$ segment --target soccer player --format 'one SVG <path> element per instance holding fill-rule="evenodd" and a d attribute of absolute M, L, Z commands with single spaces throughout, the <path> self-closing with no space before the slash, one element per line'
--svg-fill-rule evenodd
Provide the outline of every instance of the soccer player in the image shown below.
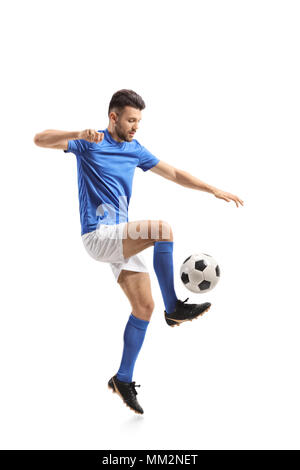
<path fill-rule="evenodd" d="M 166 322 L 171 327 L 196 318 L 208 310 L 212 304 L 207 302 L 200 304 L 189 304 L 177 298 L 174 287 L 173 270 L 173 236 L 171 227 L 166 221 L 150 220 L 128 221 L 128 207 L 131 195 L 133 177 L 136 166 L 144 171 L 150 170 L 157 174 L 182 186 L 208 192 L 217 198 L 243 205 L 243 201 L 237 196 L 207 184 L 183 170 L 174 167 L 153 155 L 134 138 L 139 126 L 145 104 L 142 98 L 132 90 L 122 89 L 114 93 L 109 104 L 108 114 L 109 120 L 108 127 L 98 131 L 91 129 L 75 132 L 49 130 L 36 134 L 34 138 L 35 144 L 41 147 L 59 149 L 75 154 L 77 161 L 78 187 L 82 241 L 88 253 L 96 260 L 110 264 L 117 283 L 121 286 L 131 305 L 131 312 L 124 333 L 124 345 L 120 366 L 117 372 L 108 382 L 108 387 L 118 394 L 129 408 L 139 414 L 143 414 L 143 410 L 137 399 L 136 383 L 132 380 L 135 363 L 143 343 L 146 332 L 154 307 L 148 270 L 144 259 L 140 253 L 153 245 L 153 264 L 163 298 L 165 309 L 164 314 Z"/>

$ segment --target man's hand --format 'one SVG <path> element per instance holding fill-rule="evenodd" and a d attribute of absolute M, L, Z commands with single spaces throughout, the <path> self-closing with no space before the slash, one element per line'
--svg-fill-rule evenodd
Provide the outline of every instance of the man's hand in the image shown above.
<path fill-rule="evenodd" d="M 238 208 L 240 203 L 243 207 L 244 202 L 237 196 L 232 194 L 218 189 L 214 189 L 213 192 L 214 196 L 218 198 L 226 200 L 227 202 L 234 201 Z"/>
<path fill-rule="evenodd" d="M 100 143 L 103 139 L 104 138 L 104 134 L 103 132 L 99 133 L 95 130 L 91 129 L 87 129 L 80 132 L 79 131 L 79 135 L 78 139 L 82 139 L 87 141 L 90 142 Z"/>

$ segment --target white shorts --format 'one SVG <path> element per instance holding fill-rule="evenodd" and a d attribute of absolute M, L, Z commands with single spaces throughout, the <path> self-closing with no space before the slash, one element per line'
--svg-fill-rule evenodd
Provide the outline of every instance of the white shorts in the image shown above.
<path fill-rule="evenodd" d="M 148 272 L 148 270 L 143 256 L 139 254 L 125 259 L 123 255 L 123 246 L 122 242 L 123 238 L 123 230 L 126 222 L 114 225 L 101 225 L 94 231 L 82 235 L 82 241 L 87 251 L 91 257 L 98 261 L 109 263 L 117 281 L 119 276 L 119 275 L 122 270 L 128 270 L 140 272 Z"/>

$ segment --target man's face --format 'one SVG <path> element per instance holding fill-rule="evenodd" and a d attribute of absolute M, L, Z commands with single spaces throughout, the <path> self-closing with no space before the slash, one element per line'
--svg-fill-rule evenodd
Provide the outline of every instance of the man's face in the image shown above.
<path fill-rule="evenodd" d="M 114 121 L 115 125 L 115 131 L 119 138 L 124 141 L 131 142 L 134 137 L 140 123 L 142 114 L 140 110 L 134 108 L 129 106 L 127 106 L 123 109 L 121 114 L 116 114 L 116 120 Z"/>

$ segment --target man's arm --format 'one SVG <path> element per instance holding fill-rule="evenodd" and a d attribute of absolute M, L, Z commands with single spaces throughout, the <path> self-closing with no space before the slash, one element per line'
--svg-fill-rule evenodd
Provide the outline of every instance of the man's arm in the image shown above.
<path fill-rule="evenodd" d="M 98 143 L 102 141 L 104 136 L 104 133 L 99 133 L 95 130 L 91 129 L 87 129 L 83 131 L 68 132 L 57 130 L 46 130 L 43 132 L 36 134 L 34 138 L 34 143 L 39 146 L 49 148 L 68 150 L 68 141 L 71 140 L 81 139 L 86 140 L 89 142 L 94 142 Z"/>
<path fill-rule="evenodd" d="M 230 193 L 221 190 L 206 183 L 202 181 L 185 171 L 176 168 L 160 160 L 158 164 L 149 170 L 161 176 L 185 187 L 193 189 L 200 190 L 213 194 L 215 197 L 226 200 L 228 203 L 231 200 L 235 201 L 237 208 L 239 203 L 243 206 L 243 201 L 236 196 Z"/>
<path fill-rule="evenodd" d="M 71 132 L 56 130 L 46 130 L 42 132 L 35 135 L 34 139 L 34 143 L 38 146 L 48 148 L 60 149 L 67 150 L 68 146 L 68 141 L 71 140 L 78 139 L 80 132 Z"/>

